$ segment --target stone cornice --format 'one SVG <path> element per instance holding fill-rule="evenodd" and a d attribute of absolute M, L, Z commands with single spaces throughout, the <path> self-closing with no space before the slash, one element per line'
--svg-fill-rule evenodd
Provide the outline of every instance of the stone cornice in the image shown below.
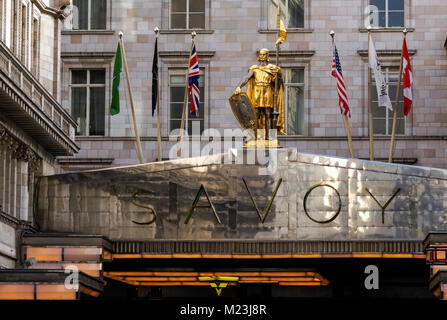
<path fill-rule="evenodd" d="M 162 58 L 188 58 L 189 54 L 189 52 L 185 51 L 159 51 L 159 57 Z M 197 53 L 198 57 L 205 58 L 211 58 L 215 55 L 215 51 L 198 51 Z"/>
<path fill-rule="evenodd" d="M 28 162 L 31 170 L 37 169 L 40 165 L 42 158 L 27 145 L 23 143 L 12 135 L 7 129 L 0 125 L 0 144 L 5 146 L 12 152 L 12 156 L 16 159 L 23 161 Z"/>
<path fill-rule="evenodd" d="M 64 59 L 74 59 L 72 58 L 79 59 L 97 59 L 112 60 L 115 56 L 115 52 L 63 52 L 61 53 L 61 57 L 64 61 Z"/>
<path fill-rule="evenodd" d="M 20 222 L 20 220 L 2 211 L 0 207 L 0 222 L 4 223 L 15 228 L 16 228 L 19 226 Z"/>

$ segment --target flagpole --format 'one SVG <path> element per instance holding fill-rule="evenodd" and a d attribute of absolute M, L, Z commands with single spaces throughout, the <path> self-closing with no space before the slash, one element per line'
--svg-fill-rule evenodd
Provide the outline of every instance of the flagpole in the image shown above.
<path fill-rule="evenodd" d="M 123 32 L 119 31 L 119 38 L 124 67 L 126 78 L 129 95 L 129 97 L 131 104 L 131 110 L 133 121 L 135 134 L 136 138 L 138 155 L 139 156 L 140 164 L 144 163 L 143 162 L 143 159 L 141 147 L 140 140 L 137 127 L 135 114 L 133 98 L 130 83 L 128 69 L 127 62 L 124 45 L 123 38 Z"/>
<path fill-rule="evenodd" d="M 370 52 L 371 30 L 371 26 L 367 26 L 368 34 L 368 87 L 369 109 L 369 146 L 370 160 L 373 161 L 374 159 L 374 151 L 373 132 L 373 126 L 372 105 L 372 97 L 371 78 L 370 57 Z"/>
<path fill-rule="evenodd" d="M 351 132 L 349 123 L 348 118 L 348 117 L 345 113 L 344 117 L 345 121 L 345 126 L 348 139 L 348 144 L 351 158 L 354 158 L 354 153 L 352 141 Z M 334 51 L 334 45 L 335 39 L 334 41 L 335 33 L 332 29 L 330 32 L 330 35 L 332 39 L 332 45 Z"/>
<path fill-rule="evenodd" d="M 397 121 L 397 111 L 399 103 L 400 89 L 401 79 L 402 75 L 403 57 L 403 46 L 402 44 L 402 49 L 400 62 L 399 73 L 398 84 L 396 92 L 395 109 L 394 107 L 393 123 L 391 140 L 390 145 L 389 157 L 388 162 L 392 163 L 392 159 L 394 151 L 395 140 L 395 136 Z M 403 31 L 404 36 L 404 40 L 405 40 L 407 32 L 407 31 L 406 27 Z"/>
<path fill-rule="evenodd" d="M 191 45 L 188 57 L 188 66 L 186 74 L 185 90 L 184 97 L 184 101 L 183 105 L 182 116 L 180 132 L 180 140 L 178 145 L 177 156 L 177 157 L 181 157 L 182 150 L 181 149 L 183 138 L 184 124 L 186 116 L 186 110 L 188 94 L 189 80 L 189 65 L 193 47 L 193 42 L 196 35 L 196 33 L 194 30 L 191 34 Z"/>
<path fill-rule="evenodd" d="M 157 82 L 157 99 L 156 103 L 157 121 L 157 141 L 158 157 L 158 161 L 162 161 L 161 139 L 161 128 L 160 119 L 159 100 L 160 92 L 159 92 L 158 80 Z M 154 31 L 156 35 L 156 41 L 158 45 L 159 28 L 155 26 Z M 157 58 L 156 56 L 157 62 L 157 81 L 158 79 L 159 81 L 158 58 L 158 49 L 157 52 Z"/>
<path fill-rule="evenodd" d="M 278 76 L 276 76 L 275 79 L 274 95 L 273 108 L 272 122 L 274 123 L 270 125 L 275 129 L 277 129 L 278 117 L 279 115 L 277 102 L 278 96 L 278 87 L 279 85 L 278 80 Z M 278 31 L 278 37 L 277 37 L 279 40 L 280 32 L 280 16 L 281 14 L 280 1 L 278 1 L 277 21 Z M 276 47 L 276 66 L 279 67 L 279 57 L 280 43 L 277 42 Z M 265 140 L 269 140 L 270 136 L 269 138 L 270 128 L 265 127 L 265 136 L 266 134 Z"/>

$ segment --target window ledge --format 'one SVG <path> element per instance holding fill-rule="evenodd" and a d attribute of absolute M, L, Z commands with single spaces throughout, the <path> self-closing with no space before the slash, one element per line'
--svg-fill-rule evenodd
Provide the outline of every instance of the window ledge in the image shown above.
<path fill-rule="evenodd" d="M 313 33 L 314 29 L 304 28 L 299 28 L 295 29 L 287 29 L 287 33 Z M 278 31 L 278 29 L 259 29 L 258 32 L 261 33 L 267 33 L 276 34 Z"/>
<path fill-rule="evenodd" d="M 90 59 L 96 59 L 100 58 L 105 59 L 113 59 L 115 56 L 115 52 L 61 52 L 61 59 L 79 58 Z"/>
<path fill-rule="evenodd" d="M 113 35 L 115 34 L 115 30 L 62 30 L 61 33 L 63 35 Z"/>
<path fill-rule="evenodd" d="M 401 50 L 376 50 L 378 56 L 393 56 L 400 57 L 401 53 Z M 368 57 L 368 50 L 358 50 L 357 53 L 362 57 Z M 417 50 L 408 50 L 409 55 L 412 56 L 416 54 Z"/>
<path fill-rule="evenodd" d="M 403 32 L 404 29 L 407 29 L 408 32 L 414 32 L 415 30 L 414 28 L 396 27 L 392 28 L 371 28 L 371 32 Z M 359 32 L 363 33 L 367 33 L 368 31 L 369 30 L 365 28 L 361 28 L 360 27 Z"/>
<path fill-rule="evenodd" d="M 201 29 L 163 29 L 165 30 L 160 30 L 160 34 L 190 34 L 194 31 L 198 34 L 212 34 L 216 31 L 213 30 Z"/>

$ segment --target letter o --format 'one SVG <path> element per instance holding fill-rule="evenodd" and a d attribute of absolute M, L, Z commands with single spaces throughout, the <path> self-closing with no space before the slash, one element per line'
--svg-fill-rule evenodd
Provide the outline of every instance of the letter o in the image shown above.
<path fill-rule="evenodd" d="M 306 193 L 303 202 L 304 210 L 308 218 L 314 222 L 322 224 L 329 223 L 336 219 L 340 213 L 342 204 L 340 195 L 337 189 L 330 185 L 321 183 L 323 184 L 318 184 L 311 187 Z M 329 219 L 327 220 L 322 220 L 322 221 L 312 218 L 308 212 L 306 204 L 307 199 L 311 192 L 318 187 L 328 187 L 334 190 L 336 193 L 338 197 L 339 202 L 338 209 L 335 215 Z"/>

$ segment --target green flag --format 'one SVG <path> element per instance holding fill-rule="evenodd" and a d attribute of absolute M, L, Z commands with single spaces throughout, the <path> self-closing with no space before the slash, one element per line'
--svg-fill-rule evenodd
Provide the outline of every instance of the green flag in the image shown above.
<path fill-rule="evenodd" d="M 122 69 L 122 63 L 121 52 L 120 43 L 118 43 L 115 60 L 114 67 L 113 75 L 112 94 L 112 100 L 110 110 L 110 114 L 113 115 L 118 114 L 120 111 L 120 100 L 119 93 L 120 77 Z"/>

